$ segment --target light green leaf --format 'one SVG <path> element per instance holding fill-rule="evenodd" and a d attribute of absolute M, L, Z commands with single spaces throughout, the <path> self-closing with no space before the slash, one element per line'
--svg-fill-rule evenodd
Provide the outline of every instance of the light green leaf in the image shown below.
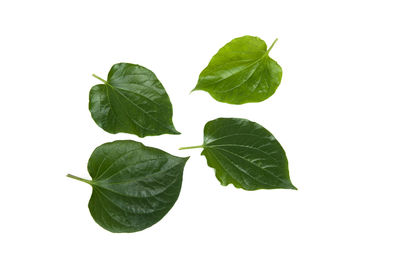
<path fill-rule="evenodd" d="M 115 133 L 122 132 L 135 134 L 140 137 L 151 136 L 165 134 L 180 134 L 175 128 L 172 121 L 172 106 L 169 98 L 164 88 L 153 72 L 146 68 L 139 65 L 124 63 L 114 64 L 109 73 L 107 81 L 100 78 L 95 75 L 94 76 L 105 83 L 96 85 L 91 88 L 89 98 L 89 109 L 94 120 L 101 128 L 110 133 Z"/>
<path fill-rule="evenodd" d="M 223 47 L 214 55 L 206 68 L 201 73 L 199 77 L 198 82 L 194 90 L 202 90 L 208 92 L 212 97 L 218 101 L 233 104 L 241 104 L 253 102 L 260 102 L 272 96 L 280 84 L 282 76 L 282 68 L 268 55 L 276 40 L 267 51 L 267 46 L 263 40 L 257 37 L 249 36 L 244 36 L 232 40 Z"/>
<path fill-rule="evenodd" d="M 216 176 L 223 186 L 231 184 L 238 188 L 242 188 L 246 190 L 269 189 L 283 188 L 288 189 L 296 189 L 290 181 L 287 158 L 285 152 L 279 143 L 273 135 L 259 124 L 245 119 L 233 118 L 218 118 L 207 123 L 204 128 L 204 140 L 203 145 L 182 148 L 180 149 L 199 148 L 203 148 L 202 154 L 206 157 L 208 165 L 216 170 Z"/>
<path fill-rule="evenodd" d="M 88 183 L 92 186 L 92 194 L 89 204 L 89 210 L 94 220 L 105 229 L 112 232 L 136 232 L 152 226 L 165 216 L 175 203 L 180 193 L 183 171 L 187 158 L 176 157 L 156 148 L 147 147 L 140 143 L 130 140 L 124 140 L 103 144 L 95 149 L 88 162 L 88 171 L 93 180 L 87 180 L 71 175 L 69 177 Z"/>

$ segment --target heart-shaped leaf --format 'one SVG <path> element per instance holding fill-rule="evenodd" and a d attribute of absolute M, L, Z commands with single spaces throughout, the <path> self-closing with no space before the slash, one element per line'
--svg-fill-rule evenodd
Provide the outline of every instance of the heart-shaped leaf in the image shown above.
<path fill-rule="evenodd" d="M 163 134 L 180 134 L 175 128 L 172 121 L 172 106 L 169 98 L 164 88 L 153 72 L 146 68 L 139 65 L 124 63 L 120 63 L 112 66 L 107 81 L 102 79 L 95 75 L 94 76 L 105 83 L 96 85 L 91 88 L 89 98 L 89 109 L 94 120 L 101 128 L 110 133 L 115 133 L 122 132 L 135 134 L 140 137 L 160 135 Z"/>
<path fill-rule="evenodd" d="M 261 102 L 273 95 L 281 81 L 282 75 L 282 68 L 268 55 L 276 40 L 267 51 L 267 46 L 263 40 L 257 37 L 249 36 L 244 36 L 232 40 L 223 47 L 214 55 L 206 68 L 201 73 L 199 77 L 198 82 L 194 90 L 202 90 L 208 92 L 212 97 L 218 101 L 233 104 L 241 104 L 253 102 Z"/>
<path fill-rule="evenodd" d="M 287 158 L 285 152 L 279 143 L 272 134 L 260 125 L 254 122 L 245 119 L 233 118 L 218 118 L 207 123 L 204 128 L 204 140 L 203 145 L 190 147 L 185 147 L 180 149 L 197 148 L 203 148 L 202 154 L 206 157 L 208 165 L 216 170 L 216 176 L 222 185 L 232 184 L 238 188 L 242 188 L 246 190 L 269 189 L 283 188 L 288 189 L 296 189 L 290 181 Z"/>
<path fill-rule="evenodd" d="M 87 180 L 71 175 L 69 177 L 88 183 L 92 186 L 92 194 L 89 204 L 90 213 L 96 222 L 105 229 L 112 232 L 134 232 L 142 230 L 151 226 L 163 218 L 173 206 L 179 195 L 181 187 L 183 171 L 187 159 L 174 156 L 155 148 L 147 147 L 140 143 L 130 140 L 124 140 L 103 144 L 95 149 L 88 162 L 88 171 L 93 180 Z"/>

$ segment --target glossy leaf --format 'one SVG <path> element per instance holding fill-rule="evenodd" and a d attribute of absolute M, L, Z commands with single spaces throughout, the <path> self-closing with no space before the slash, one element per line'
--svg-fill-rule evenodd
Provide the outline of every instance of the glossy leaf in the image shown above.
<path fill-rule="evenodd" d="M 164 88 L 153 72 L 146 68 L 139 65 L 124 63 L 120 63 L 112 66 L 107 81 L 100 78 L 95 75 L 94 76 L 104 82 L 104 84 L 99 84 L 92 87 L 90 91 L 89 100 L 89 109 L 94 120 L 101 128 L 110 133 L 115 133 L 122 132 L 135 134 L 140 137 L 151 136 L 165 134 L 180 134 L 175 128 L 172 121 L 172 106 L 169 98 Z"/>
<path fill-rule="evenodd" d="M 253 102 L 260 102 L 272 96 L 280 84 L 282 76 L 282 68 L 268 55 L 276 40 L 268 50 L 267 46 L 263 40 L 257 37 L 249 36 L 244 36 L 232 40 L 223 47 L 214 55 L 206 68 L 201 73 L 199 77 L 198 82 L 194 90 L 202 90 L 208 92 L 212 97 L 218 101 L 233 104 L 241 104 Z"/>
<path fill-rule="evenodd" d="M 202 154 L 206 157 L 208 165 L 216 170 L 216 176 L 222 185 L 232 184 L 238 188 L 242 188 L 246 190 L 269 189 L 283 188 L 288 189 L 296 189 L 292 184 L 289 177 L 288 162 L 285 152 L 279 143 L 272 134 L 260 125 L 245 119 L 233 118 L 220 118 L 209 122 L 205 125 L 204 132 L 204 141 L 203 145 L 183 148 L 203 148 Z"/>
<path fill-rule="evenodd" d="M 188 158 L 177 157 L 155 148 L 147 147 L 140 143 L 130 140 L 125 140 L 103 144 L 95 149 L 88 162 L 88 171 L 93 180 L 86 180 L 72 175 L 68 176 L 90 184 L 92 188 L 92 195 L 89 202 L 89 209 L 92 216 L 97 223 L 105 229 L 112 232 L 134 232 L 142 230 L 151 226 L 163 218 L 172 207 L 178 198 L 181 188 L 183 169 Z"/>

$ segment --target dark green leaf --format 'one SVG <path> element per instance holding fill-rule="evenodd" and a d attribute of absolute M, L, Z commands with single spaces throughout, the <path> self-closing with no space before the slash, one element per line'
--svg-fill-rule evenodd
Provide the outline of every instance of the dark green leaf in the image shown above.
<path fill-rule="evenodd" d="M 269 53 L 275 42 L 271 46 L 267 51 L 267 46 L 263 40 L 257 37 L 249 36 L 244 36 L 239 38 L 234 39 L 219 50 L 212 58 L 209 64 L 201 73 L 197 84 L 194 90 L 200 90 L 207 91 L 212 97 L 218 101 L 233 104 L 242 104 L 252 102 L 261 102 L 273 95 L 281 81 L 282 75 L 282 70 L 275 60 L 270 58 Z"/>
<path fill-rule="evenodd" d="M 95 221 L 105 229 L 114 232 L 134 232 L 142 230 L 151 226 L 163 218 L 172 207 L 178 198 L 181 188 L 183 169 L 188 158 L 177 157 L 155 148 L 147 147 L 140 143 L 130 140 L 125 140 L 103 144 L 95 149 L 88 162 L 88 171 L 93 180 L 86 180 L 68 174 L 68 176 L 90 184 L 93 189 L 89 205 L 90 212 Z"/>
<path fill-rule="evenodd" d="M 202 146 L 186 147 L 187 148 L 203 148 L 202 154 L 206 157 L 208 165 L 216 170 L 216 176 L 223 186 L 232 183 L 235 187 L 247 190 L 284 188 L 289 189 L 296 189 L 292 184 L 289 177 L 288 162 L 285 152 L 279 143 L 272 134 L 260 125 L 245 119 L 233 118 L 220 118 L 209 122 L 205 125 L 204 132 L 204 142 Z"/>
<path fill-rule="evenodd" d="M 96 85 L 91 88 L 89 98 L 89 109 L 94 120 L 101 128 L 110 133 L 115 133 L 122 132 L 135 134 L 140 137 L 151 136 L 165 134 L 180 134 L 175 128 L 172 121 L 172 106 L 169 98 L 164 88 L 153 72 L 144 67 L 138 65 L 125 63 L 114 64 L 109 73 L 107 81 L 100 78 L 95 75 L 94 76 L 105 83 Z"/>

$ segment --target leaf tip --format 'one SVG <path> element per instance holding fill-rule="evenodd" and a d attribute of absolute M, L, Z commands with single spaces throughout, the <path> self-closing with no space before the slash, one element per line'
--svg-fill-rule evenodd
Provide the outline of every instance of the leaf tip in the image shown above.
<path fill-rule="evenodd" d="M 181 135 L 181 132 L 178 131 L 174 128 L 173 127 L 170 131 L 170 134 L 175 135 Z"/>

